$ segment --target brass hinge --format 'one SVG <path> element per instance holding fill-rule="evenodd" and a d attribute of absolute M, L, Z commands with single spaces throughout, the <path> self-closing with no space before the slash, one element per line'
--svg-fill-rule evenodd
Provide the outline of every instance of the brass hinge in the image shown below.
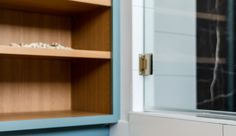
<path fill-rule="evenodd" d="M 152 75 L 153 73 L 152 66 L 153 68 L 152 64 L 153 58 L 152 59 L 152 54 L 140 54 L 139 57 L 139 74 L 145 76 Z"/>

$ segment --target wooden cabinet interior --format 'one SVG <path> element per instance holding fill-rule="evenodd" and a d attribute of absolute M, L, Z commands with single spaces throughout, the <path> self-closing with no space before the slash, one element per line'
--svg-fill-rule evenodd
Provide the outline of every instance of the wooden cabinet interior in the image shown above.
<path fill-rule="evenodd" d="M 109 1 L 105 1 L 105 4 L 98 4 L 99 0 L 91 0 L 87 3 L 84 3 L 85 0 L 74 0 L 73 3 L 77 1 L 79 6 L 70 11 L 60 6 L 64 2 L 68 4 L 73 1 L 65 0 L 59 0 L 59 4 L 58 9 L 56 6 L 52 10 L 53 12 L 46 10 L 43 12 L 39 12 L 39 9 L 43 9 L 44 6 L 35 8 L 35 4 L 29 4 L 29 0 L 13 0 L 12 2 L 4 0 L 0 2 L 0 4 L 0 89 L 0 121 L 11 120 L 23 120 L 43 118 L 55 118 L 103 115 L 112 114 L 112 93 L 111 84 L 112 78 L 111 59 L 110 55 L 111 51 L 111 31 L 112 27 L 111 18 L 111 9 Z M 85 50 L 89 51 L 98 53 L 92 57 L 83 56 L 81 57 L 75 52 L 71 52 L 69 59 L 64 59 L 65 55 L 60 55 L 59 49 L 46 49 L 48 54 L 44 52 L 40 53 L 41 49 L 33 49 L 31 55 L 28 50 L 20 49 L 4 50 L 1 49 L 11 43 L 30 43 L 35 42 L 51 43 L 56 42 L 71 48 L 75 51 Z M 31 10 L 21 10 L 26 8 L 16 2 L 20 1 L 24 3 Z M 41 5 L 53 6 L 44 1 L 40 1 Z M 81 11 L 80 5 L 87 9 Z M 54 11 L 60 11 L 56 15 Z M 58 54 L 51 57 L 50 54 Z M 49 0 L 50 3 L 56 0 Z M 4 51 L 9 51 L 5 55 Z M 105 55 L 101 56 L 101 53 L 105 53 Z"/>

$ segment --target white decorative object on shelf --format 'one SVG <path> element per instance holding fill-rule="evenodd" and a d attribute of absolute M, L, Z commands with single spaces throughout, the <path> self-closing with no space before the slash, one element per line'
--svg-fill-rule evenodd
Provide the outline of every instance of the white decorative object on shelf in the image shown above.
<path fill-rule="evenodd" d="M 10 46 L 15 47 L 21 47 L 21 45 L 16 43 L 11 43 Z"/>
<path fill-rule="evenodd" d="M 72 49 L 70 47 L 66 47 L 58 43 L 54 43 L 50 44 L 39 42 L 35 42 L 33 43 L 27 44 L 21 43 L 19 44 L 15 43 L 11 43 L 10 46 L 15 47 L 31 48 L 42 48 L 57 49 L 68 50 Z"/>

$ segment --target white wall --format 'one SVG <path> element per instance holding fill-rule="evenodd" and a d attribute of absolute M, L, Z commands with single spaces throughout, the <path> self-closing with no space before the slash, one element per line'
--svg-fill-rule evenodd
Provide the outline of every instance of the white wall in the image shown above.
<path fill-rule="evenodd" d="M 144 11 L 143 4 L 143 0 L 120 0 L 121 4 L 121 61 L 121 119 L 117 125 L 112 126 L 110 132 L 111 136 L 129 136 L 129 123 L 128 125 L 129 117 L 129 111 L 143 111 L 143 77 L 139 75 L 138 64 L 138 60 L 139 54 L 143 53 L 143 9 Z"/>
<path fill-rule="evenodd" d="M 132 48 L 131 43 L 132 45 L 131 38 L 131 26 L 132 28 L 131 19 L 131 1 L 129 0 L 121 0 L 121 10 L 120 8 L 121 14 L 121 39 L 121 119 L 124 120 L 128 120 L 128 114 L 126 114 L 130 111 L 131 107 L 131 91 L 132 87 L 131 68 L 132 64 L 131 55 Z"/>
<path fill-rule="evenodd" d="M 236 126 L 230 125 L 225 125 L 224 128 L 224 136 L 236 136 Z"/>
<path fill-rule="evenodd" d="M 115 125 L 111 127 L 110 131 L 110 135 L 113 136 L 129 136 L 128 119 L 128 113 L 129 113 L 131 109 L 131 105 L 132 99 L 131 101 L 132 79 L 132 60 L 131 62 L 132 54 L 132 41 L 131 43 L 132 36 L 131 38 L 132 22 L 131 13 L 132 8 L 131 4 L 131 0 L 120 0 L 120 10 L 121 20 L 120 25 L 121 23 L 121 57 L 121 98 L 120 102 L 121 108 L 121 118 L 119 122 Z"/>
<path fill-rule="evenodd" d="M 224 127 L 220 124 L 211 123 L 195 121 L 177 119 L 171 118 L 154 116 L 137 114 L 133 114 L 130 118 L 130 136 L 223 136 L 222 134 L 223 132 L 222 127 Z"/>
<path fill-rule="evenodd" d="M 132 85 L 132 111 L 137 111 L 135 112 L 143 111 L 144 97 L 144 93 L 143 88 L 144 90 L 143 81 L 143 76 L 140 76 L 139 73 L 139 55 L 142 54 L 143 54 L 144 46 L 144 27 L 143 29 L 144 23 L 144 12 L 143 1 L 145 0 L 133 0 L 132 3 L 132 80 L 133 78 Z"/>
<path fill-rule="evenodd" d="M 148 113 L 140 112 L 131 113 L 129 122 L 130 128 L 129 127 L 130 135 L 128 136 L 236 136 L 236 122 L 235 120 L 231 120 L 212 118 L 207 118 L 196 116 L 196 113 L 182 114 L 184 113 L 176 112 L 167 112 L 161 111 L 157 113 Z"/>

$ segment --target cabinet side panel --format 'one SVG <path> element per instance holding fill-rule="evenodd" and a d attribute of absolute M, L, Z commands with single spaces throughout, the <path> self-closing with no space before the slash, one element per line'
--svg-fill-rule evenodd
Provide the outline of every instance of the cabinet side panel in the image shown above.
<path fill-rule="evenodd" d="M 101 113 L 110 114 L 112 111 L 112 99 L 111 78 L 111 64 L 110 60 L 79 60 L 81 61 L 77 61 L 72 64 L 72 109 L 77 110 L 84 111 Z"/>
<path fill-rule="evenodd" d="M 72 23 L 72 47 L 78 49 L 97 50 L 110 51 L 111 49 L 111 27 L 112 29 L 111 22 L 111 13 L 110 8 L 102 8 L 83 15 L 77 16 L 79 17 L 74 17 Z"/>

